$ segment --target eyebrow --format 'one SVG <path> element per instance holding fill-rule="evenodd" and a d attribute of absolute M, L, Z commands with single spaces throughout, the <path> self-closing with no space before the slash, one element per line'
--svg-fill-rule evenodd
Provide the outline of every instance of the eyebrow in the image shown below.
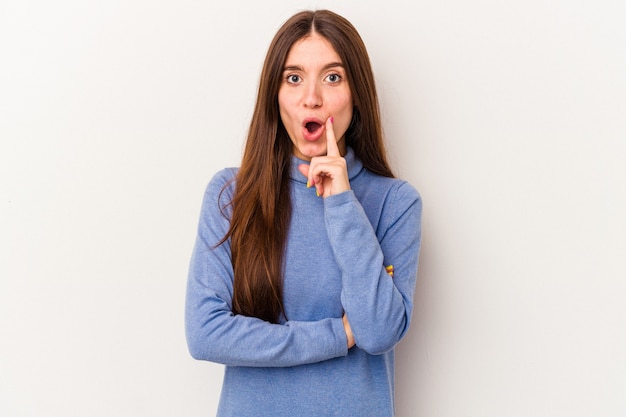
<path fill-rule="evenodd" d="M 325 65 L 322 69 L 324 71 L 333 68 L 339 67 L 344 68 L 344 65 L 340 62 L 332 62 L 330 63 Z M 284 66 L 283 71 L 304 71 L 303 67 L 296 65 L 292 65 L 288 66 Z"/>

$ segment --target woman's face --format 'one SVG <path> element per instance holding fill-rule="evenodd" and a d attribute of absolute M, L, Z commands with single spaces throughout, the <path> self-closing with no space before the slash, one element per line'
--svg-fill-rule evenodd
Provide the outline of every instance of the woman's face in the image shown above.
<path fill-rule="evenodd" d="M 296 42 L 291 48 L 286 59 L 281 85 L 278 94 L 280 117 L 294 146 L 294 156 L 309 161 L 312 157 L 326 155 L 326 141 L 325 122 L 332 115 L 334 131 L 341 154 L 345 155 L 345 133 L 352 119 L 353 107 L 351 94 L 345 70 L 339 56 L 327 40 L 314 32 L 310 35 Z"/>

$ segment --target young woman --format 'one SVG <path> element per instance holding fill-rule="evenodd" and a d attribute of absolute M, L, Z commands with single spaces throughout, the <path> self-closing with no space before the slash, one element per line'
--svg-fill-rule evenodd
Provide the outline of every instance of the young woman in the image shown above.
<path fill-rule="evenodd" d="M 330 11 L 298 12 L 281 27 L 269 47 L 262 72 L 257 100 L 240 169 L 222 169 L 211 181 L 204 196 L 197 238 L 189 272 L 186 305 L 186 335 L 193 358 L 226 364 L 218 416 L 318 416 L 394 416 L 394 347 L 407 331 L 411 317 L 420 243 L 421 200 L 416 190 L 405 182 L 394 178 L 386 159 L 374 79 L 365 46 L 351 23 Z"/>

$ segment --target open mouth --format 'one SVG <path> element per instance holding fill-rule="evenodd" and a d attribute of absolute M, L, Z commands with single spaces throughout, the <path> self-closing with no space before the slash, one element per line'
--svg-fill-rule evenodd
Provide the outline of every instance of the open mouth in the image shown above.
<path fill-rule="evenodd" d="M 320 123 L 312 121 L 305 123 L 305 128 L 306 128 L 309 134 L 313 134 L 319 130 L 322 126 Z"/>

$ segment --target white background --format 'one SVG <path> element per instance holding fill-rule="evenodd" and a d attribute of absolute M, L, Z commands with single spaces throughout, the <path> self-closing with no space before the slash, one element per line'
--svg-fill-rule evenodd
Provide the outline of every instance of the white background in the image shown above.
<path fill-rule="evenodd" d="M 219 168 L 238 165 L 267 45 L 282 22 L 299 9 L 329 7 L 352 20 L 368 46 L 376 75 L 392 162 L 397 173 L 419 189 L 424 199 L 423 243 L 413 327 L 397 349 L 397 408 L 399 417 L 616 417 L 626 415 L 626 3 L 622 0 L 582 0 L 294 1 L 4 0 L 0 1 L 0 413 L 1 417 L 136 416 L 213 416 L 217 404 L 223 367 L 190 359 L 182 330 L 185 282 L 204 186 Z"/>

